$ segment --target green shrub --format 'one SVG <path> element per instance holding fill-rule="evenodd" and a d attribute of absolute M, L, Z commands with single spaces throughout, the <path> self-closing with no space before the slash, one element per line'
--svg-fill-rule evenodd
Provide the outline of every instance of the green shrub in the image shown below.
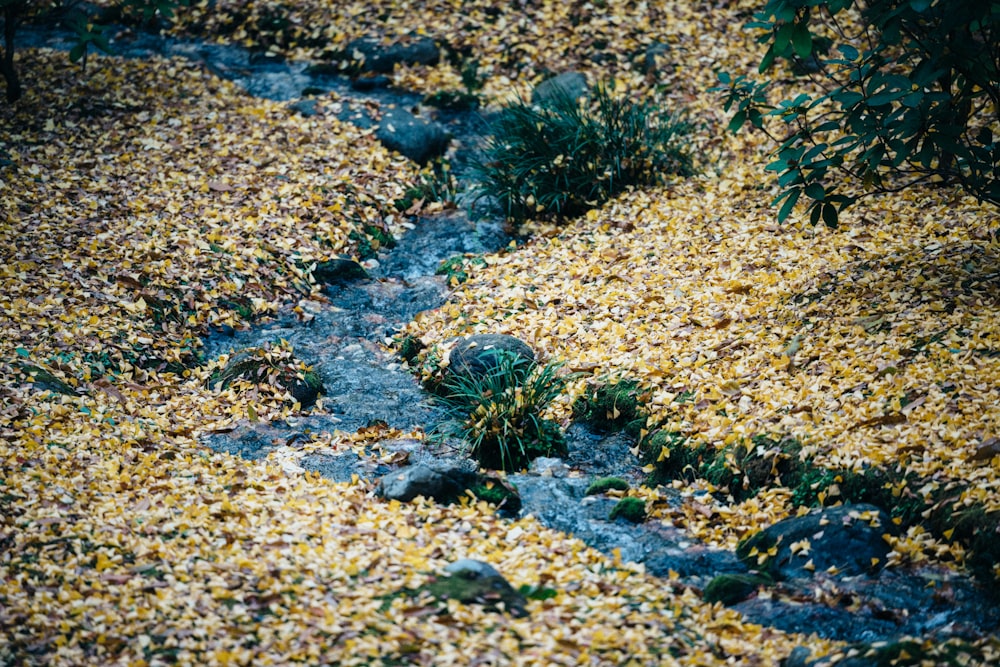
<path fill-rule="evenodd" d="M 995 4 L 981 0 L 883 0 L 862 3 L 855 0 L 768 0 L 748 25 L 766 47 L 759 66 L 763 82 L 719 72 L 725 110 L 734 110 L 730 130 L 748 125 L 765 134 L 775 145 L 774 160 L 766 169 L 775 173 L 781 192 L 771 204 L 781 203 L 778 220 L 787 219 L 803 194 L 808 201 L 810 223 L 836 226 L 841 212 L 862 197 L 895 191 L 940 180 L 956 183 L 978 199 L 1000 206 L 1000 144 L 994 137 L 998 119 L 996 100 L 1000 99 L 1000 50 L 983 46 L 996 44 L 1000 15 Z M 785 75 L 773 66 L 781 58 L 810 70 L 822 93 L 815 97 L 802 93 L 776 103 L 768 93 L 773 82 L 787 83 Z M 839 14 L 858 9 L 861 20 L 857 30 L 843 31 Z M 775 130 L 765 122 L 767 116 L 780 119 L 785 127 Z M 841 188 L 844 182 L 861 184 L 861 194 Z"/>
<path fill-rule="evenodd" d="M 649 104 L 639 104 L 613 94 L 607 87 L 598 86 L 589 100 L 578 100 L 566 95 L 556 95 L 536 106 L 522 100 L 504 109 L 493 124 L 481 161 L 476 167 L 477 199 L 492 198 L 511 222 L 518 224 L 530 218 L 564 218 L 577 215 L 602 203 L 633 185 L 650 185 L 659 182 L 664 174 L 691 174 L 691 158 L 685 148 L 688 125 L 677 116 L 658 112 Z"/>
<path fill-rule="evenodd" d="M 498 356 L 498 363 L 487 372 L 480 375 L 453 373 L 446 378 L 439 389 L 441 402 L 445 408 L 446 418 L 436 429 L 436 435 L 458 437 L 468 443 L 470 455 L 486 468 L 513 471 L 521 469 L 538 456 L 566 455 L 566 446 L 560 427 L 550 420 L 542 418 L 541 414 L 563 389 L 568 379 L 557 374 L 560 365 L 552 363 L 542 366 L 512 354 L 503 353 Z"/>

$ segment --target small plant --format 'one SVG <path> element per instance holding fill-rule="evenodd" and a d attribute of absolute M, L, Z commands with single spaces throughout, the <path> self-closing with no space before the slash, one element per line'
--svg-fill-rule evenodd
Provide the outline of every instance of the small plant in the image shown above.
<path fill-rule="evenodd" d="M 284 340 L 269 347 L 248 348 L 234 353 L 223 367 L 212 373 L 207 382 L 208 386 L 218 390 L 225 389 L 239 380 L 245 381 L 260 386 L 269 385 L 279 389 L 289 395 L 304 408 L 313 405 L 323 390 L 321 378 L 312 368 L 295 358 L 291 345 Z"/>
<path fill-rule="evenodd" d="M 688 125 L 678 117 L 656 111 L 651 105 L 635 103 L 599 85 L 588 100 L 578 100 L 566 94 L 556 95 L 537 105 L 521 100 L 502 111 L 492 127 L 492 135 L 487 139 L 482 161 L 477 165 L 478 199 L 492 198 L 510 221 L 519 224 L 530 218 L 568 218 L 597 206 L 633 185 L 648 185 L 658 183 L 664 174 L 691 174 L 691 159 L 685 148 Z"/>
<path fill-rule="evenodd" d="M 486 468 L 513 471 L 521 469 L 538 456 L 566 455 L 566 446 L 559 426 L 550 420 L 542 418 L 541 414 L 565 387 L 568 378 L 557 375 L 561 364 L 551 363 L 542 366 L 512 354 L 504 353 L 498 356 L 498 363 L 483 374 L 474 375 L 451 373 L 440 387 L 440 400 L 445 407 L 446 419 L 436 430 L 439 436 L 454 436 L 468 442 L 470 455 Z"/>
<path fill-rule="evenodd" d="M 451 167 L 446 160 L 438 159 L 421 171 L 417 184 L 407 190 L 403 197 L 395 200 L 394 205 L 397 211 L 410 214 L 417 214 L 428 203 L 440 203 L 444 208 L 453 206 L 458 190 L 457 182 L 451 171 Z"/>
<path fill-rule="evenodd" d="M 630 496 L 622 498 L 612 509 L 609 515 L 609 520 L 614 520 L 619 517 L 636 524 L 644 522 L 646 518 L 646 504 L 644 500 L 640 498 Z"/>
<path fill-rule="evenodd" d="M 584 422 L 597 432 L 605 433 L 622 430 L 636 437 L 645 425 L 648 412 L 644 405 L 648 395 L 641 391 L 637 382 L 633 380 L 621 380 L 615 383 L 609 382 L 598 385 L 588 384 L 586 392 L 575 401 L 572 408 L 573 418 Z"/>
<path fill-rule="evenodd" d="M 605 477 L 594 480 L 587 488 L 585 492 L 586 496 L 601 494 L 611 490 L 627 491 L 630 488 L 628 482 L 618 477 Z"/>
<path fill-rule="evenodd" d="M 443 261 L 436 271 L 436 275 L 443 275 L 447 277 L 449 286 L 456 286 L 467 281 L 469 277 L 467 269 L 473 266 L 483 267 L 487 265 L 486 261 L 480 257 L 466 257 L 461 255 L 457 255 Z"/>

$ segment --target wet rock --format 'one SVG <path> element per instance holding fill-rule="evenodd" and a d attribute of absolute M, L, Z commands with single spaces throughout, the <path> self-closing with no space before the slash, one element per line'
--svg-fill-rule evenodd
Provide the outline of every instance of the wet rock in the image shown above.
<path fill-rule="evenodd" d="M 226 388 L 238 379 L 254 383 L 272 383 L 284 389 L 304 408 L 312 406 L 324 390 L 323 384 L 318 374 L 311 370 L 302 370 L 294 356 L 283 360 L 276 360 L 266 348 L 254 347 L 237 351 L 227 361 L 223 368 L 213 373 L 207 382 L 210 387 Z"/>
<path fill-rule="evenodd" d="M 415 64 L 436 65 L 440 59 L 440 49 L 434 40 L 428 37 L 405 37 L 391 44 L 385 44 L 379 38 L 367 37 L 350 41 L 342 54 L 341 59 L 351 62 L 358 71 L 391 74 L 397 64 Z"/>
<path fill-rule="evenodd" d="M 884 566 L 890 550 L 884 534 L 894 532 L 894 525 L 881 521 L 879 508 L 865 503 L 828 508 L 802 516 L 781 521 L 752 536 L 741 544 L 736 553 L 752 567 L 760 566 L 778 579 L 812 578 L 816 572 L 840 576 L 851 576 L 872 573 Z M 760 564 L 758 556 L 765 553 L 776 547 L 776 553 Z"/>
<path fill-rule="evenodd" d="M 380 497 L 408 502 L 419 496 L 431 498 L 440 503 L 446 504 L 456 502 L 461 497 L 471 493 L 477 498 L 490 503 L 506 514 L 515 515 L 521 508 L 521 502 L 516 490 L 501 479 L 490 475 L 477 473 L 457 466 L 445 467 L 434 467 L 422 463 L 418 463 L 383 476 L 379 481 L 376 492 Z"/>
<path fill-rule="evenodd" d="M 502 354 L 507 353 L 531 362 L 536 358 L 531 347 L 516 337 L 503 334 L 480 334 L 464 338 L 452 349 L 449 358 L 449 368 L 453 373 L 463 374 L 474 377 L 485 375 L 498 366 Z"/>
<path fill-rule="evenodd" d="M 474 604 L 481 605 L 492 611 L 506 611 L 517 617 L 527 616 L 525 597 L 511 586 L 503 576 L 490 564 L 472 559 L 461 559 L 446 566 L 444 576 L 436 577 L 419 589 L 428 592 L 439 600 L 456 600 L 466 604 Z"/>
<path fill-rule="evenodd" d="M 550 103 L 564 97 L 575 99 L 586 97 L 589 92 L 589 88 L 585 76 L 578 72 L 565 72 L 542 82 L 533 90 L 531 98 L 533 103 L 538 104 Z"/>
<path fill-rule="evenodd" d="M 857 613 L 846 609 L 795 600 L 786 601 L 772 598 L 754 597 L 731 607 L 743 614 L 748 621 L 762 624 L 789 633 L 816 634 L 823 639 L 852 642 L 875 641 L 899 635 L 899 628 L 893 620 L 868 617 L 862 620 Z"/>
<path fill-rule="evenodd" d="M 351 81 L 351 89 L 361 92 L 367 92 L 375 90 L 388 88 L 391 84 L 391 79 L 384 75 L 367 75 L 354 78 Z"/>
<path fill-rule="evenodd" d="M 426 164 L 429 160 L 444 154 L 450 139 L 443 127 L 436 123 L 426 121 L 403 109 L 396 107 L 392 107 L 385 110 L 374 134 L 388 149 L 396 151 L 419 164 Z"/>
<path fill-rule="evenodd" d="M 666 577 L 673 571 L 684 580 L 697 585 L 704 585 L 717 573 L 747 571 L 732 552 L 700 546 L 679 529 L 659 521 L 648 521 L 638 525 L 623 521 L 610 521 L 608 517 L 617 499 L 600 496 L 585 496 L 588 481 L 587 477 L 546 477 L 529 474 L 512 474 L 506 478 L 518 487 L 522 503 L 521 515 L 532 515 L 547 527 L 573 535 L 592 547 L 606 554 L 618 553 L 623 561 L 644 563 L 649 574 Z"/>
<path fill-rule="evenodd" d="M 341 285 L 359 280 L 366 280 L 369 276 L 365 269 L 356 261 L 345 258 L 335 258 L 318 262 L 312 273 L 317 283 L 328 285 Z"/>
<path fill-rule="evenodd" d="M 731 605 L 747 599 L 761 587 L 773 585 L 773 580 L 769 577 L 756 574 L 723 574 L 714 578 L 705 589 L 703 596 L 706 602 L 710 603 L 721 602 L 725 605 Z"/>
<path fill-rule="evenodd" d="M 439 502 L 451 502 L 462 494 L 474 481 L 474 474 L 466 470 L 455 468 L 450 468 L 439 470 L 424 464 L 417 464 L 386 475 L 379 480 L 376 494 L 386 499 L 408 502 L 419 496 L 435 499 Z"/>
<path fill-rule="evenodd" d="M 302 99 L 294 102 L 289 105 L 289 109 L 306 118 L 313 117 L 318 114 L 317 107 L 317 100 L 313 99 Z"/>
<path fill-rule="evenodd" d="M 646 49 L 643 55 L 643 68 L 645 73 L 649 74 L 657 71 L 664 62 L 664 58 L 671 50 L 669 45 L 659 42 L 652 42 Z"/>

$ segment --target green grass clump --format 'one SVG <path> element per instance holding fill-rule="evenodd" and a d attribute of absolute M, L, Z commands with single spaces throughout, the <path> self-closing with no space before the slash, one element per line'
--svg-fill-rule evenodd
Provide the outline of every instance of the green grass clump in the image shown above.
<path fill-rule="evenodd" d="M 537 105 L 522 100 L 504 109 L 493 124 L 485 146 L 483 158 L 477 167 L 477 196 L 493 200 L 514 225 L 535 218 L 563 219 L 578 215 L 599 205 L 630 187 L 656 184 L 667 174 L 692 174 L 692 162 L 686 147 L 689 125 L 677 116 L 660 112 L 648 103 L 635 103 L 604 86 L 597 86 L 589 98 L 578 100 L 568 95 L 556 95 Z"/>
<path fill-rule="evenodd" d="M 641 390 L 637 381 L 631 380 L 621 380 L 617 382 L 607 382 L 599 385 L 589 384 L 585 393 L 575 400 L 572 409 L 573 418 L 583 422 L 597 432 L 606 433 L 623 430 L 636 437 L 645 425 L 648 412 L 644 405 L 647 395 Z"/>
<path fill-rule="evenodd" d="M 586 496 L 601 494 L 609 490 L 617 490 L 626 491 L 630 488 L 628 482 L 623 479 L 616 477 L 605 477 L 594 480 L 587 488 L 585 492 Z"/>
<path fill-rule="evenodd" d="M 646 518 L 646 504 L 643 499 L 635 497 L 624 497 L 613 507 L 609 515 L 609 520 L 614 520 L 619 517 L 636 524 L 644 522 Z"/>
<path fill-rule="evenodd" d="M 542 366 L 517 355 L 501 353 L 495 366 L 485 373 L 478 375 L 451 373 L 439 388 L 439 399 L 445 408 L 446 420 L 436 428 L 436 435 L 457 437 L 468 443 L 470 455 L 484 468 L 514 471 L 525 468 L 531 460 L 540 456 L 564 456 L 567 452 L 563 434 L 556 423 L 541 416 L 546 407 L 562 392 L 568 379 L 558 374 L 559 364 L 552 363 Z"/>

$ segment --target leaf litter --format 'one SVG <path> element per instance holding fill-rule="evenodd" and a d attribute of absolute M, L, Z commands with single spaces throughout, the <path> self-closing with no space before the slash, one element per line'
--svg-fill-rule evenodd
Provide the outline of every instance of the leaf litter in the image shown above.
<path fill-rule="evenodd" d="M 311 263 L 353 251 L 351 234 L 370 224 L 395 226 L 391 204 L 417 179 L 416 171 L 361 132 L 321 115 L 303 120 L 281 105 L 252 99 L 185 61 L 90 59 L 86 76 L 67 69 L 63 53 L 23 51 L 21 66 L 40 82 L 2 121 L 3 299 L 0 526 L 0 660 L 29 664 L 381 664 L 770 664 L 805 642 L 818 655 L 832 654 L 836 644 L 753 626 L 674 581 L 649 579 L 638 566 L 614 562 L 529 518 L 504 523 L 482 502 L 449 507 L 376 501 L 367 483 L 333 484 L 313 474 L 211 453 L 196 436 L 249 419 L 293 418 L 297 409 L 281 391 L 207 388 L 214 364 L 198 366 L 199 336 L 211 327 L 238 326 L 300 302 L 323 300 L 307 269 Z M 718 445 L 765 432 L 799 436 L 824 463 L 837 468 L 905 459 L 929 484 L 968 479 L 969 494 L 997 509 L 997 464 L 980 453 L 997 428 L 995 281 L 979 267 L 995 265 L 997 248 L 981 230 L 996 226 L 996 214 L 948 190 L 914 192 L 871 202 L 837 233 L 774 225 L 762 169 L 765 149 L 750 137 L 722 135 L 723 118 L 708 90 L 714 69 L 745 66 L 754 46 L 737 29 L 742 2 L 706 9 L 689 3 L 608 3 L 604 12 L 562 3 L 435 5 L 416 17 L 410 4 L 296 4 L 294 26 L 320 26 L 337 42 L 383 26 L 465 39 L 481 59 L 488 99 L 524 92 L 545 73 L 574 66 L 637 90 L 647 78 L 624 56 L 658 38 L 684 54 L 656 75 L 660 98 L 690 105 L 707 127 L 694 141 L 714 161 L 701 178 L 624 196 L 557 232 L 541 228 L 537 240 L 486 261 L 443 307 L 410 326 L 429 344 L 480 330 L 515 333 L 543 352 L 600 375 L 626 372 L 652 389 L 654 418 L 674 420 L 690 436 Z M 439 614 L 395 593 L 422 583 L 461 556 L 491 561 L 513 584 L 551 587 L 557 596 L 530 602 L 526 620 L 455 604 Z M 654 504 L 654 512 L 708 541 L 731 546 L 737 538 L 794 510 L 784 489 L 773 489 L 734 506 L 688 490 L 691 500 L 676 512 Z M 396 70 L 395 81 L 419 90 L 458 80 L 449 65 Z M 908 558 L 955 559 L 948 545 L 918 534 L 900 548 Z M 243 3 L 219 2 L 204 21 L 233 19 Z M 600 38 L 615 55 L 610 65 L 584 60 Z M 21 370 L 27 362 L 65 384 L 35 383 Z M 289 54 L 317 57 L 288 42 Z"/>

